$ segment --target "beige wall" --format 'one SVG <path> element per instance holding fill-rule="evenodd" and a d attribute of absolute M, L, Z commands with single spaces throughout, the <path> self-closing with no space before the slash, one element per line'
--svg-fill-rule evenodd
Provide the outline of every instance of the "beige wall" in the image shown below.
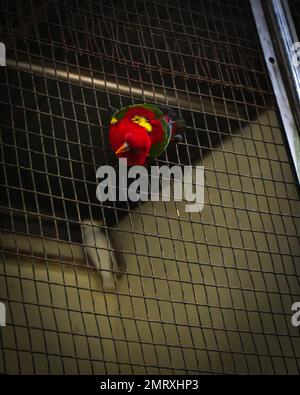
<path fill-rule="evenodd" d="M 300 301 L 299 272 L 299 218 L 299 197 L 280 129 L 273 114 L 269 112 L 238 134 L 227 139 L 200 163 L 205 166 L 205 206 L 202 212 L 190 215 L 185 212 L 184 203 L 165 202 L 145 203 L 130 216 L 122 220 L 119 231 L 111 231 L 111 236 L 124 252 L 127 272 L 120 279 L 117 293 L 102 293 L 99 275 L 92 269 L 57 263 L 33 262 L 19 258 L 6 257 L 0 263 L 0 300 L 9 300 L 8 326 L 0 329 L 5 361 L 0 357 L 0 371 L 30 373 L 34 371 L 47 374 L 49 368 L 52 373 L 195 373 L 199 372 L 252 373 L 296 373 L 299 368 L 300 348 L 299 329 L 293 328 L 290 323 L 292 302 Z M 71 247 L 76 260 L 84 260 L 81 246 Z M 70 255 L 70 246 L 61 246 L 61 254 Z M 42 241 L 35 241 L 36 248 L 43 250 Z M 6 246 L 11 239 L 4 235 Z"/>

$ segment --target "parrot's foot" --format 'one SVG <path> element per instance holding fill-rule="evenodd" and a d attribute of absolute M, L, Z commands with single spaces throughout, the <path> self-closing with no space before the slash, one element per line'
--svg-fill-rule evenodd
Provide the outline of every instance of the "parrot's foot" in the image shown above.
<path fill-rule="evenodd" d="M 166 115 L 173 121 L 175 121 L 178 117 L 178 115 L 176 111 L 172 108 L 166 105 L 159 105 L 159 106 L 164 113 Z"/>
<path fill-rule="evenodd" d="M 84 247 L 86 251 L 88 257 L 93 266 L 100 271 L 102 279 L 103 285 L 103 289 L 110 291 L 115 291 L 116 287 L 116 280 L 115 275 L 113 271 L 117 266 L 115 254 L 112 250 L 111 244 L 109 239 L 101 228 L 102 223 L 97 223 L 93 221 L 89 220 L 85 220 L 82 224 L 82 230 Z"/>

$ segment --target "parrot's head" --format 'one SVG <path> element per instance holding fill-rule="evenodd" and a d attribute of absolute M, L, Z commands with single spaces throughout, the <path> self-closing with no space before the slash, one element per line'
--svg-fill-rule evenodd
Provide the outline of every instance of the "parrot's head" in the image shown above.
<path fill-rule="evenodd" d="M 122 119 L 117 120 L 116 118 L 112 117 L 109 136 L 111 146 L 117 157 L 122 158 L 127 158 L 127 162 L 129 166 L 136 165 L 144 165 L 150 152 L 152 141 L 151 133 L 152 129 L 149 119 L 139 112 L 130 110 Z"/>
<path fill-rule="evenodd" d="M 124 138 L 118 142 L 118 146 L 115 150 L 116 156 L 120 158 L 127 158 L 127 162 L 129 166 L 134 165 L 144 165 L 149 154 L 151 146 L 151 142 L 150 138 L 146 132 L 138 130 L 138 135 L 133 129 L 126 134 L 124 134 Z"/>

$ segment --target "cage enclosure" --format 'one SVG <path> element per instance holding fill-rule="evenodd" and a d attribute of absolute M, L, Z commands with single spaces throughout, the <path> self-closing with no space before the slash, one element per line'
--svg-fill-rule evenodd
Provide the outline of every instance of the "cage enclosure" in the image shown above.
<path fill-rule="evenodd" d="M 274 374 L 299 374 L 300 358 L 299 329 L 291 325 L 291 305 L 300 300 L 299 273 L 299 188 L 249 3 L 245 0 L 133 0 L 46 0 L 2 0 L 0 7 L 1 24 L 0 39 L 6 45 L 7 65 L 0 68 L 1 188 L 0 192 L 1 230 L 0 299 L 7 307 L 7 324 L 0 328 L 0 374 L 197 374 L 201 373 Z M 156 161 L 157 165 L 205 166 L 205 205 L 200 213 L 186 213 L 184 201 L 101 204 L 96 197 L 96 170 L 100 165 L 116 163 L 108 142 L 108 128 L 113 109 L 142 102 L 171 107 L 186 121 L 187 128 L 183 141 L 172 145 Z M 82 222 L 88 219 L 103 222 L 102 228 L 111 243 L 107 248 L 118 255 L 117 286 L 115 291 L 103 290 L 100 273 L 89 265 L 82 235 Z"/>

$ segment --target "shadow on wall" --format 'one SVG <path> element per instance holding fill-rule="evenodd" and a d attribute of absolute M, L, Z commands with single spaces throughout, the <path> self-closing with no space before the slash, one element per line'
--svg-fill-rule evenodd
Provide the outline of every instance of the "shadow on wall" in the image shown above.
<path fill-rule="evenodd" d="M 4 360 L 0 357 L 0 371 L 10 373 L 46 373 L 103 374 L 214 372 L 223 373 L 297 373 L 296 350 L 300 350 L 298 330 L 290 325 L 292 296 L 299 293 L 299 284 L 296 280 L 297 270 L 294 260 L 299 248 L 293 216 L 297 216 L 298 193 L 277 121 L 267 112 L 258 121 L 244 128 L 241 135 L 237 134 L 204 158 L 205 174 L 205 207 L 201 213 L 186 214 L 183 202 L 148 202 L 137 208 L 134 213 L 122 219 L 118 230 L 110 232 L 111 238 L 123 252 L 127 272 L 120 278 L 117 293 L 102 292 L 100 278 L 96 271 L 88 268 L 50 263 L 44 265 L 25 259 L 2 258 L 0 269 L 6 275 L 1 277 L 0 300 L 8 300 L 8 326 L 1 329 Z M 84 260 L 82 247 L 52 243 L 60 254 L 72 254 L 73 262 Z M 44 243 L 39 241 L 39 247 L 43 251 Z M 13 239 L 17 248 L 18 239 Z"/>

